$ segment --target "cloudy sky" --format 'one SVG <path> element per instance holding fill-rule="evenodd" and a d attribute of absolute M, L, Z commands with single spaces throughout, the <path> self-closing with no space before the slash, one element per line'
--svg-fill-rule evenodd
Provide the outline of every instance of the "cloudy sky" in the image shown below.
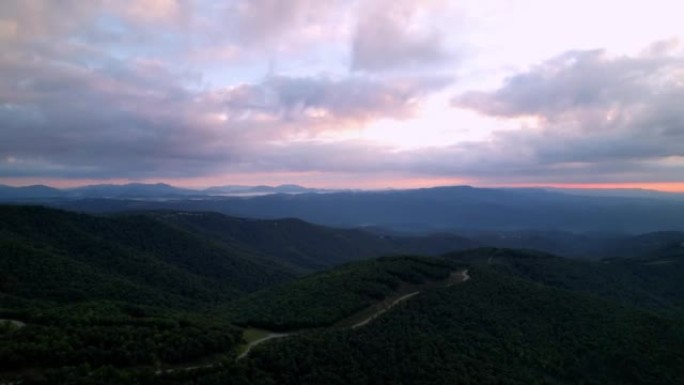
<path fill-rule="evenodd" d="M 356 0 L 3 0 L 0 4 L 0 183 L 19 185 L 38 183 L 67 186 L 95 183 L 165 182 L 183 186 L 297 183 L 310 186 L 371 188 L 443 185 L 644 187 L 684 191 L 684 3 L 673 0 L 562 0 Z"/>

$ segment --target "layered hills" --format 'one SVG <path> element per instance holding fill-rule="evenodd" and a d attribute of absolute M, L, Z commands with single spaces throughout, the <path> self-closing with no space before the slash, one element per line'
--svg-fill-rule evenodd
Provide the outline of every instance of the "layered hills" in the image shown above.
<path fill-rule="evenodd" d="M 681 219 L 684 215 L 684 200 L 680 194 L 666 194 L 644 191 L 637 194 L 627 194 L 623 191 L 602 191 L 594 190 L 578 192 L 570 190 L 483 188 L 464 186 L 452 186 L 403 190 L 359 191 L 324 191 L 288 185 L 275 187 L 261 186 L 227 186 L 204 190 L 183 189 L 163 184 L 131 184 L 127 185 L 99 185 L 63 190 L 40 186 L 31 186 L 19 188 L 0 186 L 0 201 L 15 202 L 43 203 L 67 209 L 97 213 L 139 210 L 209 211 L 235 216 L 266 219 L 297 218 L 321 225 L 341 227 L 367 227 L 398 232 L 420 233 L 478 231 L 554 231 L 577 233 L 635 234 L 659 231 L 684 230 Z"/>
<path fill-rule="evenodd" d="M 604 244 L 605 258 L 596 261 L 564 258 L 540 251 L 485 247 L 469 239 L 440 235 L 413 237 L 320 227 L 295 219 L 270 220 L 234 218 L 215 213 L 160 211 L 98 216 L 30 206 L 0 206 L 0 383 L 67 384 L 290 384 L 353 383 L 440 384 L 449 383 L 556 384 L 643 383 L 680 384 L 684 374 L 684 253 L 679 232 L 665 232 L 626 237 Z M 439 256 L 416 256 L 421 249 L 437 253 L 456 250 Z"/>
<path fill-rule="evenodd" d="M 684 230 L 681 219 L 684 215 L 684 200 L 659 197 L 616 197 L 575 195 L 540 189 L 500 189 L 454 186 L 409 190 L 367 191 L 347 191 L 324 193 L 274 194 L 245 197 L 210 197 L 186 199 L 179 197 L 172 199 L 102 199 L 58 200 L 49 203 L 59 207 L 96 213 L 144 209 L 155 210 L 213 211 L 235 216 L 267 219 L 296 218 L 322 225 L 341 227 L 372 227 L 401 232 L 421 233 L 470 230 L 487 231 L 523 231 L 535 230 L 592 233 L 630 234 L 670 230 Z"/>

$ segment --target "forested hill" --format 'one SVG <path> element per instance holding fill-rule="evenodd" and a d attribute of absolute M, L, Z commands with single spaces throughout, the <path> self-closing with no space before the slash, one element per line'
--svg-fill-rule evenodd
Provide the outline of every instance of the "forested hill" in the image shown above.
<path fill-rule="evenodd" d="M 223 383 L 242 384 L 448 384 L 455 383 L 478 384 L 682 384 L 684 377 L 684 317 L 673 310 L 682 299 L 681 288 L 684 284 L 667 278 L 672 302 L 656 307 L 651 303 L 628 302 L 616 295 L 623 288 L 621 281 L 629 282 L 644 295 L 656 298 L 666 294 L 663 289 L 617 268 L 601 269 L 599 262 L 571 261 L 538 252 L 501 249 L 478 249 L 450 255 L 434 265 L 468 268 L 470 279 L 451 285 L 436 285 L 419 292 L 369 323 L 357 328 L 338 327 L 309 330 L 267 343 L 252 351 L 246 359 L 222 367 L 167 379 L 173 383 L 218 384 Z M 315 305 L 323 315 L 340 294 L 334 288 L 346 288 L 348 280 L 374 285 L 371 279 L 348 279 L 373 265 L 352 264 L 252 295 L 251 313 L 264 317 L 302 315 L 296 308 L 300 300 Z M 409 270 L 421 265 L 421 258 L 400 260 Z M 666 270 L 651 270 L 655 280 Z M 289 301 L 293 305 L 291 313 L 284 315 L 290 308 L 281 306 Z M 615 292 L 605 291 L 616 281 Z M 644 262 L 625 259 L 624 264 Z M 353 273 L 345 270 L 356 267 L 361 269 Z"/>
<path fill-rule="evenodd" d="M 235 384 L 414 384 L 682 384 L 684 372 L 684 324 L 683 320 L 618 305 L 614 303 L 516 278 L 486 266 L 471 268 L 471 279 L 461 284 L 439 288 L 419 294 L 362 328 L 316 332 L 296 338 L 277 341 L 253 352 L 248 359 L 232 371 L 216 372 L 196 381 L 201 384 L 228 382 Z"/>
<path fill-rule="evenodd" d="M 293 278 L 295 273 L 275 261 L 232 249 L 222 244 L 145 216 L 99 217 L 38 207 L 19 207 L 5 206 L 0 208 L 0 251 L 0 287 L 3 293 L 29 299 L 64 301 L 95 299 L 125 300 L 131 302 L 179 306 L 226 301 L 238 295 Z"/>
<path fill-rule="evenodd" d="M 481 248 L 447 254 L 447 259 L 479 265 L 486 265 L 522 278 L 554 287 L 597 296 L 626 305 L 684 313 L 684 248 L 675 249 L 667 247 L 658 252 L 651 252 L 639 258 L 612 258 L 599 261 L 589 261 L 568 259 L 541 252 L 494 248 Z"/>
<path fill-rule="evenodd" d="M 424 236 L 403 236 L 378 234 L 352 229 L 339 229 L 315 225 L 295 218 L 268 220 L 237 218 L 211 212 L 146 212 L 145 215 L 176 226 L 204 237 L 210 238 L 230 247 L 239 248 L 290 264 L 306 271 L 320 270 L 354 260 L 383 255 L 404 254 L 438 255 L 450 251 L 467 249 L 479 246 L 479 242 L 452 234 L 439 234 Z"/>
<path fill-rule="evenodd" d="M 247 359 L 234 366 L 196 375 L 192 380 L 199 384 L 211 384 L 229 381 L 234 384 L 378 384 L 443 384 L 447 383 L 498 384 L 682 384 L 684 377 L 684 318 L 679 311 L 684 295 L 680 261 L 655 255 L 637 260 L 625 259 L 598 262 L 569 260 L 544 253 L 521 250 L 482 248 L 448 255 L 444 266 L 467 266 L 471 279 L 454 285 L 439 285 L 422 291 L 365 326 L 355 329 L 336 328 L 311 331 L 274 342 L 255 350 Z M 333 287 L 345 287 L 350 274 L 344 270 L 357 264 L 337 269 L 252 295 L 250 313 L 270 317 L 269 308 L 280 309 L 273 314 L 286 317 L 282 304 L 291 301 L 294 310 L 299 300 L 319 306 L 337 296 Z M 181 383 L 189 378 L 177 379 Z"/>
<path fill-rule="evenodd" d="M 366 251 L 397 250 L 402 243 L 396 239 L 353 231 L 320 228 L 296 220 L 252 221 L 201 213 L 163 212 L 100 217 L 37 207 L 0 207 L 0 383 L 45 384 L 238 384 L 494 384 L 684 384 L 684 260 L 677 234 L 665 233 L 634 240 L 647 254 L 597 261 L 570 260 L 535 251 L 492 248 L 469 249 L 437 257 L 403 256 L 355 261 L 301 277 L 302 272 L 342 261 L 347 251 L 356 260 Z M 270 336 L 283 331 L 288 333 L 245 350 L 253 335 Z M 325 246 L 341 248 L 323 253 Z M 316 264 L 319 251 L 323 262 Z M 256 326 L 269 330 L 246 329 Z"/>
<path fill-rule="evenodd" d="M 309 272 L 331 267 L 352 260 L 431 249 L 435 252 L 463 249 L 476 243 L 456 236 L 446 235 L 437 247 L 431 246 L 433 237 L 413 238 L 383 236 L 355 230 L 341 230 L 312 225 L 296 219 L 272 220 L 256 220 L 233 218 L 214 213 L 152 212 L 101 217 L 34 206 L 0 206 L 0 243 L 2 254 L 0 261 L 0 290 L 20 297 L 56 300 L 95 299 L 125 300 L 151 304 L 183 305 L 220 302 Z"/>
<path fill-rule="evenodd" d="M 459 265 L 448 260 L 423 257 L 386 257 L 367 261 L 349 263 L 331 270 L 311 275 L 295 281 L 262 290 L 244 297 L 231 304 L 229 308 L 233 322 L 239 325 L 286 331 L 312 327 L 329 326 L 391 296 L 417 291 L 434 284 L 446 284 Z"/>
<path fill-rule="evenodd" d="M 0 383 L 60 383 L 125 384 L 121 376 L 139 367 L 149 376 L 161 368 L 183 365 L 211 358 L 214 354 L 233 355 L 241 342 L 242 331 L 223 319 L 212 317 L 205 310 L 258 289 L 295 278 L 295 273 L 277 261 L 230 248 L 226 245 L 145 216 L 98 217 L 38 207 L 0 207 Z M 50 373 L 59 373 L 59 380 L 51 377 Z"/>

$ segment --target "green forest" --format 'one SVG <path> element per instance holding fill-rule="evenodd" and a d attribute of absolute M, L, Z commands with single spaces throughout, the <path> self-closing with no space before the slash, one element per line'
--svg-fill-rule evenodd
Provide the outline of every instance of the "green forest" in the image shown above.
<path fill-rule="evenodd" d="M 307 276 L 294 282 L 263 290 L 246 296 L 232 303 L 228 310 L 232 315 L 234 324 L 280 331 L 325 326 L 329 326 L 344 318 L 376 303 L 395 293 L 410 291 L 427 283 L 446 280 L 457 265 L 449 261 L 423 257 L 386 257 L 375 260 L 351 263 L 328 271 Z"/>
<path fill-rule="evenodd" d="M 289 341 L 274 342 L 270 348 L 257 350 L 246 364 L 245 383 L 309 384 L 372 384 L 383 383 L 406 384 L 485 383 L 521 384 L 568 383 L 677 384 L 684 379 L 684 324 L 682 320 L 624 307 L 601 300 L 535 284 L 485 268 L 476 268 L 471 272 L 472 279 L 460 285 L 432 290 L 417 296 L 365 328 L 314 333 Z"/>
<path fill-rule="evenodd" d="M 684 253 L 675 246 L 636 257 L 594 261 L 574 260 L 529 250 L 478 248 L 432 257 L 410 255 L 373 258 L 386 252 L 369 233 L 348 260 L 340 256 L 357 232 L 339 234 L 321 228 L 318 243 L 308 246 L 316 227 L 296 221 L 256 222 L 206 214 L 195 216 L 169 212 L 120 214 L 113 216 L 94 216 L 38 207 L 0 206 L 0 383 L 47 384 L 487 384 L 684 384 L 684 280 Z M 278 337 L 247 348 L 251 328 L 259 328 L 260 335 Z M 371 314 L 369 320 L 354 328 L 344 320 Z M 332 250 L 317 264 L 314 257 L 325 245 L 327 239 Z M 297 253 L 270 253 L 288 245 Z M 392 243 L 393 254 L 411 254 Z"/>

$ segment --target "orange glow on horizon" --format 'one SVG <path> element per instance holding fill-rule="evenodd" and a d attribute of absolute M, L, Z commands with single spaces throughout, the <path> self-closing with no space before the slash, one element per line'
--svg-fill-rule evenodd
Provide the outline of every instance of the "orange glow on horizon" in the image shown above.
<path fill-rule="evenodd" d="M 649 182 L 639 183 L 633 182 L 631 183 L 559 183 L 543 184 L 539 183 L 533 184 L 529 183 L 511 184 L 497 186 L 493 185 L 491 187 L 527 187 L 579 189 L 638 189 L 659 191 L 677 193 L 684 193 L 684 182 Z"/>
<path fill-rule="evenodd" d="M 345 174 L 310 172 L 290 172 L 273 174 L 263 173 L 235 174 L 220 176 L 189 178 L 141 179 L 134 180 L 121 178 L 101 180 L 87 179 L 75 179 L 71 180 L 44 178 L 10 178 L 0 179 L 0 184 L 15 186 L 23 186 L 41 184 L 59 188 L 69 188 L 97 184 L 156 183 L 164 183 L 179 187 L 192 188 L 204 188 L 213 186 L 232 185 L 267 185 L 298 184 L 306 187 L 336 189 L 364 189 L 368 190 L 389 189 L 406 189 L 461 185 L 470 185 L 478 187 L 501 188 L 509 187 L 532 188 L 602 189 L 640 189 L 676 193 L 684 193 L 684 182 L 602 183 L 489 183 L 461 178 L 435 177 L 414 178 L 388 174 L 383 175 L 363 174 Z"/>

